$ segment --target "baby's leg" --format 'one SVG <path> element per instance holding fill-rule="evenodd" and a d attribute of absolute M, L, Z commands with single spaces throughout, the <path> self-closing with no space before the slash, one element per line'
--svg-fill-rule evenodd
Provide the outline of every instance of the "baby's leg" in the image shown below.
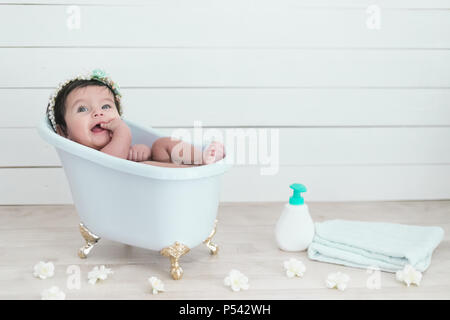
<path fill-rule="evenodd" d="M 151 159 L 155 161 L 169 163 L 198 165 L 202 164 L 203 157 L 202 150 L 199 149 L 188 143 L 181 140 L 173 140 L 169 137 L 158 138 L 153 144 L 152 147 L 152 155 Z"/>

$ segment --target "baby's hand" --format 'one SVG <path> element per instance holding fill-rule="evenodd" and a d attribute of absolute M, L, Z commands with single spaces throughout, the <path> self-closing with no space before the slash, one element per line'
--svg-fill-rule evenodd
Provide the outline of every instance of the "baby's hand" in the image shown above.
<path fill-rule="evenodd" d="M 102 123 L 100 124 L 101 128 L 109 130 L 112 132 L 123 126 L 126 126 L 125 122 L 123 122 L 123 120 L 119 118 L 115 118 L 106 123 Z"/>
<path fill-rule="evenodd" d="M 136 144 L 131 147 L 129 151 L 129 156 L 128 154 L 127 160 L 136 161 L 136 162 L 145 161 L 149 159 L 151 155 L 151 149 L 149 146 L 142 144 Z"/>

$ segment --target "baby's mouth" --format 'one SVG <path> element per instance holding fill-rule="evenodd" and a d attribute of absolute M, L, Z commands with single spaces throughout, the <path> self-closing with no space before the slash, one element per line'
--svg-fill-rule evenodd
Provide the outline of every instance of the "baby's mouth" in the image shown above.
<path fill-rule="evenodd" d="M 101 128 L 100 123 L 97 124 L 90 130 L 95 133 L 100 133 L 104 131 L 106 131 L 106 129 Z"/>

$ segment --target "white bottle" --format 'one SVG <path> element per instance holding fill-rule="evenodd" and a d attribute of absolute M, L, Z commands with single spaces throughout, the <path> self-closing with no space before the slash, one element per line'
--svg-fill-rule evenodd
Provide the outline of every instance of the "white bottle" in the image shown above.
<path fill-rule="evenodd" d="M 286 251 L 301 251 L 306 250 L 313 239 L 315 231 L 314 224 L 309 212 L 308 208 L 300 194 L 302 192 L 306 192 L 306 187 L 301 184 L 293 184 L 290 186 L 294 191 L 293 196 L 289 198 L 289 203 L 286 204 L 280 217 L 276 224 L 275 233 L 277 244 L 280 249 Z"/>

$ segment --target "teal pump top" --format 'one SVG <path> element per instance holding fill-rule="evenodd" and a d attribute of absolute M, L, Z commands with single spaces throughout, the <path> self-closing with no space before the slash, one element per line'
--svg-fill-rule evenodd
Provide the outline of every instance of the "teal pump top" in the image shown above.
<path fill-rule="evenodd" d="M 300 205 L 304 204 L 304 199 L 301 195 L 301 192 L 306 192 L 307 190 L 305 186 L 301 184 L 293 183 L 295 184 L 290 185 L 290 188 L 292 188 L 294 192 L 292 196 L 289 198 L 289 204 L 294 205 Z"/>

